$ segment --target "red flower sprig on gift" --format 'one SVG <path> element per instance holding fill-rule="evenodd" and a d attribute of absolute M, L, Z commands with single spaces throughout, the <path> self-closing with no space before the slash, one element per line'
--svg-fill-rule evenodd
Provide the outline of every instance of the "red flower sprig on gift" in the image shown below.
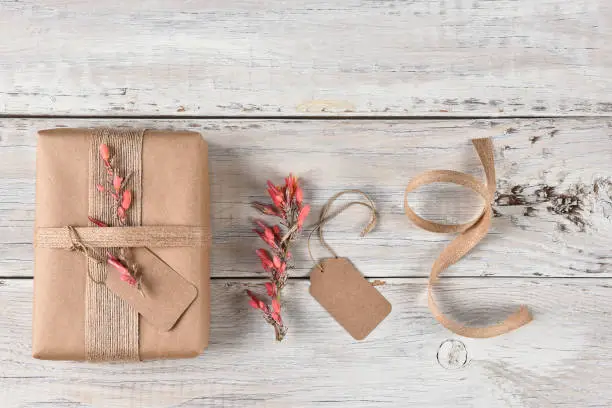
<path fill-rule="evenodd" d="M 131 255 L 128 248 L 119 248 L 119 254 L 116 258 L 111 252 L 106 252 L 106 262 L 117 270 L 120 274 L 120 279 L 128 284 L 137 288 L 140 294 L 144 296 L 142 289 L 142 276 L 139 272 L 136 264 L 131 259 Z M 88 217 L 89 221 L 99 227 L 107 227 L 108 225 L 92 217 Z"/>
<path fill-rule="evenodd" d="M 290 245 L 298 236 L 302 229 L 305 220 L 310 210 L 310 206 L 303 203 L 303 192 L 296 177 L 291 174 L 285 178 L 285 186 L 276 186 L 269 180 L 267 191 L 273 201 L 271 205 L 253 201 L 252 206 L 263 214 L 280 218 L 280 224 L 286 228 L 284 232 L 280 225 L 271 226 L 260 220 L 255 220 L 256 227 L 254 230 L 267 245 L 269 249 L 257 248 L 256 253 L 260 258 L 263 269 L 269 274 L 270 282 L 265 283 L 266 292 L 270 300 L 270 305 L 265 302 L 251 290 L 246 290 L 250 299 L 249 303 L 252 307 L 261 311 L 266 322 L 274 327 L 276 340 L 281 341 L 287 332 L 287 328 L 284 324 L 281 315 L 281 304 L 280 300 L 281 290 L 286 284 L 288 276 L 287 270 L 291 268 L 288 263 L 291 257 Z"/>
<path fill-rule="evenodd" d="M 103 193 L 107 192 L 113 198 L 114 204 L 114 213 L 120 225 L 125 225 L 127 221 L 127 211 L 130 209 L 132 201 L 132 194 L 131 190 L 125 188 L 131 174 L 123 178 L 114 166 L 109 146 L 102 143 L 99 147 L 100 156 L 104 164 L 108 177 L 108 187 L 97 183 L 96 188 L 99 192 Z M 142 291 L 142 277 L 138 270 L 137 265 L 133 262 L 129 248 L 119 248 L 117 257 L 110 252 L 106 252 L 106 262 L 113 267 L 121 274 L 120 279 L 132 286 L 136 287 L 141 295 L 144 295 Z M 108 227 L 106 223 L 92 217 L 87 217 L 91 222 L 99 227 Z"/>
<path fill-rule="evenodd" d="M 96 185 L 97 190 L 101 192 L 108 192 L 110 196 L 114 199 L 115 209 L 115 213 L 120 225 L 125 225 L 127 218 L 127 212 L 131 205 L 132 201 L 132 190 L 124 189 L 131 175 L 131 173 L 124 177 L 119 174 L 113 164 L 110 149 L 106 144 L 101 144 L 99 148 L 99 152 L 102 159 L 108 175 L 108 187 L 101 184 Z"/>

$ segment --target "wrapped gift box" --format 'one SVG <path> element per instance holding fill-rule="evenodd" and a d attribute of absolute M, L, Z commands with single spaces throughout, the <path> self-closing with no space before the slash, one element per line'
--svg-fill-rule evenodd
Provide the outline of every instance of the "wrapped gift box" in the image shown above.
<path fill-rule="evenodd" d="M 66 242 L 70 244 L 69 226 L 96 232 L 88 217 L 103 218 L 111 226 L 119 226 L 107 215 L 96 214 L 97 184 L 106 170 L 98 155 L 99 143 L 107 143 L 118 159 L 118 168 L 130 160 L 134 171 L 129 183 L 134 192 L 129 225 L 156 226 L 174 231 L 179 227 L 203 230 L 209 230 L 209 187 L 206 143 L 199 133 L 125 129 L 63 129 L 41 130 L 38 138 L 36 172 L 36 213 L 33 329 L 33 356 L 40 359 L 61 360 L 134 360 L 193 357 L 199 355 L 207 345 L 209 330 L 209 245 L 168 243 L 152 246 L 133 248 L 136 262 L 143 278 L 144 294 L 134 295 L 134 290 L 127 285 L 123 295 L 123 284 L 108 267 L 109 281 L 100 283 L 91 272 L 91 260 L 82 252 L 67 249 L 72 245 L 49 245 L 49 237 L 43 237 L 47 231 L 63 240 L 61 230 L 66 229 Z M 97 254 L 107 249 L 96 247 Z M 114 284 L 120 291 L 110 290 Z"/>

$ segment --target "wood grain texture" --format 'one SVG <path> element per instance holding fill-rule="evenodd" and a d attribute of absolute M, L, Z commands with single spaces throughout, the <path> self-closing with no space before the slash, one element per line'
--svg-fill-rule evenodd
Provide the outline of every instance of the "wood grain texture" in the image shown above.
<path fill-rule="evenodd" d="M 290 330 L 284 343 L 275 343 L 272 330 L 248 305 L 243 290 L 254 285 L 247 281 L 213 280 L 211 343 L 205 354 L 196 359 L 127 364 L 96 364 L 38 361 L 30 357 L 31 280 L 7 280 L 0 287 L 0 398 L 4 407 L 140 407 L 375 407 L 569 407 L 608 407 L 612 402 L 612 392 L 609 385 L 612 380 L 612 326 L 607 323 L 612 305 L 610 279 L 517 279 L 468 278 L 443 280 L 439 296 L 447 308 L 451 306 L 455 317 L 471 324 L 488 323 L 502 317 L 520 302 L 530 304 L 536 320 L 520 330 L 494 339 L 480 340 L 456 338 L 436 323 L 427 310 L 424 279 L 392 279 L 377 287 L 393 305 L 393 312 L 364 342 L 356 342 L 335 323 L 307 292 L 307 281 L 291 281 L 285 293 L 285 316 Z M 447 339 L 462 340 L 467 351 L 466 363 L 458 350 L 449 353 L 439 348 Z"/>
<path fill-rule="evenodd" d="M 286 1 L 218 0 L 200 2 L 161 0 L 146 2 L 105 0 L 94 7 L 87 0 L 37 1 L 0 0 L 0 73 L 0 113 L 22 115 L 225 115 L 397 115 L 404 116 L 495 115 L 609 115 L 612 111 L 612 78 L 608 72 L 612 61 L 612 6 L 608 0 L 481 1 L 477 0 L 408 1 L 394 0 L 290 0 Z"/>
<path fill-rule="evenodd" d="M 251 230 L 250 218 L 258 215 L 248 204 L 252 200 L 267 200 L 264 189 L 266 178 L 280 180 L 291 169 L 303 178 L 306 198 L 314 204 L 312 223 L 326 199 L 342 189 L 359 188 L 370 194 L 378 207 L 380 218 L 378 227 L 365 238 L 359 238 L 359 231 L 368 218 L 366 209 L 354 208 L 332 221 L 326 229 L 326 237 L 339 254 L 349 257 L 365 275 L 372 277 L 426 276 L 433 260 L 452 236 L 419 230 L 403 215 L 403 188 L 413 176 L 428 169 L 447 168 L 464 171 L 483 177 L 479 162 L 469 138 L 494 134 L 497 166 L 498 192 L 494 205 L 497 214 L 488 237 L 466 258 L 450 269 L 449 274 L 464 276 L 612 276 L 612 121 L 603 119 L 400 121 L 176 120 L 138 120 L 9 119 L 0 122 L 0 275 L 32 277 L 32 243 L 34 214 L 35 130 L 60 126 L 89 127 L 105 125 L 200 130 L 209 144 L 211 181 L 213 242 L 212 275 L 216 277 L 260 277 L 260 267 L 253 251 L 262 244 Z M 434 220 L 452 222 L 471 219 L 481 207 L 480 199 L 468 191 L 446 185 L 423 188 L 410 196 L 416 211 Z M 295 268 L 291 276 L 307 276 L 312 263 L 308 258 L 303 238 L 295 249 Z M 313 246 L 315 256 L 328 256 L 316 241 Z"/>

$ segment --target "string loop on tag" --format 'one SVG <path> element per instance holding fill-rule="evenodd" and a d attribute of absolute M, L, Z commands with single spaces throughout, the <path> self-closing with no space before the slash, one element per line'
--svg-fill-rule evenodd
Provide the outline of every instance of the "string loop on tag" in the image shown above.
<path fill-rule="evenodd" d="M 433 232 L 460 233 L 442 252 L 435 261 L 431 270 L 428 286 L 428 303 L 433 316 L 445 327 L 458 335 L 474 338 L 485 338 L 494 337 L 514 330 L 530 322 L 532 317 L 527 307 L 523 305 L 514 313 L 498 324 L 484 327 L 467 327 L 446 317 L 434 300 L 433 291 L 433 286 L 437 281 L 439 276 L 444 270 L 458 261 L 480 242 L 487 234 L 491 224 L 492 209 L 491 202 L 495 194 L 496 186 L 493 146 L 490 137 L 472 140 L 484 169 L 486 178 L 486 184 L 467 174 L 449 170 L 435 170 L 422 173 L 411 180 L 405 190 L 404 203 L 405 213 L 408 218 L 420 228 Z M 408 203 L 408 193 L 423 185 L 435 182 L 447 182 L 467 187 L 478 193 L 485 201 L 484 207 L 476 218 L 466 223 L 460 224 L 443 224 L 430 221 L 418 216 L 410 207 Z"/>
<path fill-rule="evenodd" d="M 360 205 L 366 207 L 370 210 L 370 219 L 363 229 L 360 235 L 362 237 L 369 233 L 375 226 L 377 222 L 377 213 L 375 205 L 372 199 L 363 191 L 356 189 L 350 189 L 341 191 L 330 198 L 322 208 L 320 212 L 319 219 L 309 234 L 307 244 L 309 255 L 312 261 L 323 271 L 322 265 L 316 261 L 312 254 L 311 247 L 311 238 L 313 233 L 317 230 L 320 243 L 332 254 L 334 258 L 338 258 L 337 254 L 325 240 L 323 236 L 323 226 L 330 220 L 334 218 L 350 207 L 356 205 Z M 352 201 L 345 204 L 330 214 L 330 209 L 333 204 L 341 195 L 352 193 L 359 194 L 365 198 L 366 202 L 362 201 Z"/>

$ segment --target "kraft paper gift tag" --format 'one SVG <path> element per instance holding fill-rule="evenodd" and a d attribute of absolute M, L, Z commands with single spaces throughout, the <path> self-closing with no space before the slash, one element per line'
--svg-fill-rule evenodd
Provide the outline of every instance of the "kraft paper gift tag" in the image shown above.
<path fill-rule="evenodd" d="M 310 277 L 311 284 L 309 292 L 355 340 L 363 340 L 382 322 L 391 311 L 391 305 L 381 293 L 369 283 L 348 259 L 338 257 L 335 252 L 324 240 L 322 228 L 325 223 L 352 205 L 362 205 L 368 207 L 371 211 L 371 220 L 362 232 L 362 237 L 374 228 L 376 221 L 376 211 L 372 200 L 364 193 L 358 190 L 348 190 L 337 194 L 328 201 L 321 211 L 320 219 L 315 228 L 311 233 L 317 230 L 321 244 L 327 248 L 335 257 L 326 259 L 315 266 L 312 271 Z M 348 203 L 332 214 L 328 215 L 330 206 L 337 198 L 346 193 L 357 193 L 364 196 L 369 202 L 355 201 Z M 309 236 L 308 245 L 310 255 L 310 242 Z"/>
<path fill-rule="evenodd" d="M 312 270 L 310 277 L 311 282 L 310 293 L 355 340 L 364 340 L 391 311 L 391 305 L 379 291 L 368 282 L 347 258 L 330 258 L 323 261 Z"/>
<path fill-rule="evenodd" d="M 163 331 L 168 331 L 172 329 L 180 317 L 197 297 L 197 288 L 176 272 L 147 248 L 133 248 L 132 253 L 136 264 L 147 265 L 146 278 L 142 283 L 142 294 L 138 289 L 123 282 L 117 270 L 110 266 L 106 266 L 107 274 L 105 283 L 108 288 L 123 299 L 130 305 L 147 321 L 152 325 Z"/>

